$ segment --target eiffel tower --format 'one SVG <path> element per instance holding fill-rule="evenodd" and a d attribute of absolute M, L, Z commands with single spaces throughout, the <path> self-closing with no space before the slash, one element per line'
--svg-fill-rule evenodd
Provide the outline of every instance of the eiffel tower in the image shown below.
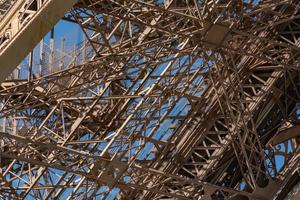
<path fill-rule="evenodd" d="M 79 200 L 83 199 L 172 200 L 300 200 L 300 27 L 300 2 L 296 0 L 0 0 L 0 199 L 58 199 Z M 67 23 L 76 26 L 85 39 L 74 51 L 66 53 L 63 49 L 56 50 L 54 33 L 57 23 Z M 62 26 L 68 37 L 74 36 L 74 32 Z M 35 54 L 37 47 L 41 55 Z"/>

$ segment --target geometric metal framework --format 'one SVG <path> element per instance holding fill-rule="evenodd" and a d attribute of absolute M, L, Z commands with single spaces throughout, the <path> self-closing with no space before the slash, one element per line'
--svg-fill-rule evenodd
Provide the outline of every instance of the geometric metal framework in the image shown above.
<path fill-rule="evenodd" d="M 66 1 L 54 0 L 0 0 L 0 17 L 2 15 L 0 23 L 0 69 L 1 67 L 0 81 L 3 81 L 9 74 L 35 46 L 42 38 L 56 23 L 78 0 L 70 0 Z"/>
<path fill-rule="evenodd" d="M 87 40 L 87 47 L 91 52 L 83 63 L 71 64 L 64 69 L 30 80 L 4 80 L 0 86 L 0 146 L 0 198 L 7 199 L 140 199 L 255 200 L 284 199 L 299 181 L 300 91 L 300 3 L 296 0 L 268 1 L 242 0 L 80 0 L 67 5 L 56 13 L 68 10 L 62 19 L 79 25 Z M 54 12 L 63 4 L 53 0 L 27 1 L 27 12 L 33 13 L 18 31 L 9 26 L 2 32 L 17 31 L 9 37 L 0 34 L 0 61 L 10 59 L 6 51 L 30 36 L 19 37 L 22 31 L 36 32 L 37 26 L 27 26 L 40 20 L 43 14 Z M 0 25 L 6 15 L 24 13 L 24 1 L 0 0 Z M 33 46 L 22 49 L 17 59 L 22 59 L 52 27 L 48 24 L 41 35 L 31 36 Z M 11 63 L 4 68 L 6 77 L 17 64 Z M 43 3 L 52 3 L 51 10 L 44 11 Z M 21 2 L 20 10 L 11 10 L 16 4 Z M 55 18 L 49 24 L 55 25 Z M 34 8 L 35 12 L 28 11 Z"/>

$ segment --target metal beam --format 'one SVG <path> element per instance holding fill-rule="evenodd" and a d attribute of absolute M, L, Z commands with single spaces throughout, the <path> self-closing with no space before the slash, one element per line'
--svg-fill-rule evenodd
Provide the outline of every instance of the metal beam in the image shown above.
<path fill-rule="evenodd" d="M 8 26 L 15 24 L 10 28 L 14 28 L 8 32 L 10 34 L 8 41 L 4 44 L 1 45 L 0 54 L 0 82 L 2 82 L 15 68 L 45 35 L 63 16 L 78 0 L 69 0 L 65 1 L 57 0 L 50 0 L 44 1 L 38 10 L 31 17 L 28 22 L 21 22 L 19 18 L 19 14 L 22 13 L 22 6 L 25 2 L 24 0 L 20 0 L 16 2 L 17 8 L 9 11 L 6 15 L 9 16 L 8 18 L 4 17 L 5 20 L 1 24 L 0 30 L 8 29 Z"/>

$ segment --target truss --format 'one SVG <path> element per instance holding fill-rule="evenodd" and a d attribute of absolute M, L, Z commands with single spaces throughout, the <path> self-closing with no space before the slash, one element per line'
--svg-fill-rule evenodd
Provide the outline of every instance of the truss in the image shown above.
<path fill-rule="evenodd" d="M 292 0 L 276 1 L 241 1 L 235 0 L 219 1 L 175 0 L 156 1 L 128 0 L 82 0 L 64 5 L 44 28 L 42 34 L 34 37 L 28 35 L 20 36 L 24 32 L 37 30 L 36 22 L 64 3 L 60 1 L 26 1 L 29 8 L 36 3 L 35 11 L 24 26 L 17 30 L 12 27 L 9 15 L 18 15 L 15 10 L 24 10 L 24 1 L 16 8 L 18 1 L 5 1 L 5 7 L 0 0 L 3 16 L 0 22 L 9 19 L 2 34 L 0 65 L 4 70 L 3 79 L 23 59 L 51 28 L 59 18 L 61 13 L 66 13 L 63 19 L 78 24 L 87 38 L 87 47 L 91 53 L 82 64 L 72 63 L 65 69 L 30 80 L 3 80 L 0 89 L 0 118 L 3 125 L 0 134 L 0 197 L 4 199 L 209 199 L 255 200 L 283 199 L 293 186 L 290 180 L 298 176 L 299 126 L 300 73 L 299 69 L 300 3 Z M 6 61 L 25 38 L 32 38 L 32 44 L 21 50 L 16 62 Z M 4 37 L 8 31 L 15 32 L 9 37 Z M 48 11 L 42 5 L 51 4 Z"/>

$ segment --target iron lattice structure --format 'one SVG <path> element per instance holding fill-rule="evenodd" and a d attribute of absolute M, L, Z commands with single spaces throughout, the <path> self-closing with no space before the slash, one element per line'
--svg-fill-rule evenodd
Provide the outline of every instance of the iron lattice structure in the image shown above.
<path fill-rule="evenodd" d="M 7 199 L 157 199 L 258 200 L 283 199 L 299 179 L 298 171 L 299 159 L 299 125 L 300 73 L 299 69 L 300 3 L 296 0 L 265 1 L 215 0 L 79 0 L 70 6 L 62 19 L 78 24 L 86 36 L 90 53 L 81 64 L 71 64 L 62 70 L 29 80 L 2 80 L 0 92 L 2 130 L 0 134 L 0 198 Z M 16 10 L 22 13 L 18 29 L 14 29 L 13 22 L 4 20 L 6 15 L 19 16 L 18 12 L 10 12 L 19 1 L 0 1 L 1 20 L 5 22 L 1 38 L 0 60 L 9 59 L 8 55 L 13 45 L 25 38 L 26 28 L 34 29 L 34 23 L 49 7 L 42 5 L 60 5 L 62 0 L 34 0 L 21 3 Z M 30 53 L 25 49 L 20 50 L 22 55 Z M 35 36 L 34 41 L 40 41 L 42 36 Z M 15 66 L 2 66 L 6 69 Z"/>

